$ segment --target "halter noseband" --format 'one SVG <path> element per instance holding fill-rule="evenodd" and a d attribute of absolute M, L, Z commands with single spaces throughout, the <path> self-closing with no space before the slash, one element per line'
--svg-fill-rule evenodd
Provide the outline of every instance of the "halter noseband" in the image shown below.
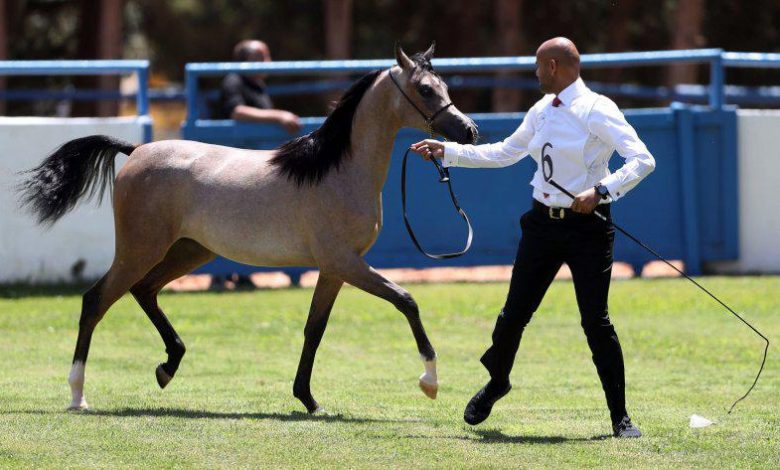
<path fill-rule="evenodd" d="M 394 76 L 391 69 L 388 73 L 392 81 L 400 92 L 404 97 L 424 119 L 426 123 L 428 132 L 433 137 L 433 130 L 432 125 L 436 118 L 444 111 L 454 104 L 451 101 L 438 110 L 432 115 L 429 118 L 426 113 L 417 106 L 405 92 Z M 411 70 L 413 74 L 417 67 Z"/>

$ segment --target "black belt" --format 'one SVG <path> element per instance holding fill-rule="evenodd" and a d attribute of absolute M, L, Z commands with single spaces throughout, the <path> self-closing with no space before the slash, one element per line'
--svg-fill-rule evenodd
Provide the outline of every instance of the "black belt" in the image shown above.
<path fill-rule="evenodd" d="M 555 207 L 547 206 L 533 198 L 533 209 L 538 212 L 551 219 L 582 218 L 591 216 L 591 214 L 586 214 L 575 212 L 569 208 Z M 610 212 L 610 204 L 602 204 L 597 207 L 597 211 L 609 217 Z"/>

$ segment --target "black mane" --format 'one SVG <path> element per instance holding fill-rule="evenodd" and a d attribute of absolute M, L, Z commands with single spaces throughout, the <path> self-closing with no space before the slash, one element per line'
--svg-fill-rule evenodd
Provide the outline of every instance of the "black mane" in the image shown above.
<path fill-rule="evenodd" d="M 345 92 L 321 127 L 307 135 L 294 139 L 282 145 L 271 160 L 271 164 L 278 167 L 280 173 L 295 181 L 298 186 L 318 184 L 334 168 L 338 170 L 344 157 L 348 155 L 350 149 L 352 124 L 357 107 L 363 96 L 381 71 L 377 70 L 369 73 L 358 80 Z"/>

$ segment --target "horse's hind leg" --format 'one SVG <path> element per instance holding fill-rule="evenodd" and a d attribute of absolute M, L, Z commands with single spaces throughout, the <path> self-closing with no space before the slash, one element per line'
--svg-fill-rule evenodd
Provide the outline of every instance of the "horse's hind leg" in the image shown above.
<path fill-rule="evenodd" d="M 158 264 L 140 281 L 133 286 L 130 291 L 156 328 L 163 339 L 168 357 L 166 362 L 158 365 L 156 369 L 156 376 L 158 384 L 161 388 L 165 388 L 175 374 L 186 350 L 183 342 L 158 305 L 157 298 L 159 292 L 165 285 L 181 276 L 189 273 L 198 267 L 215 258 L 213 253 L 192 239 L 180 239 L 171 246 L 163 260 Z"/>
<path fill-rule="evenodd" d="M 109 271 L 91 288 L 83 296 L 82 310 L 79 322 L 79 331 L 71 371 L 68 378 L 72 395 L 72 399 L 69 409 L 86 409 L 88 406 L 83 393 L 85 367 L 92 337 L 95 328 L 110 307 L 135 283 L 153 266 L 163 257 L 166 247 L 156 247 L 147 245 L 133 253 L 118 253 Z"/>
<path fill-rule="evenodd" d="M 438 383 L 436 367 L 436 354 L 428 338 L 419 315 L 419 308 L 410 294 L 398 285 L 380 275 L 360 257 L 354 256 L 346 261 L 342 260 L 335 268 L 340 278 L 352 285 L 360 289 L 391 302 L 406 318 L 410 326 L 417 345 L 418 351 L 424 363 L 425 371 L 419 378 L 419 385 L 422 391 L 431 399 L 435 399 L 438 391 Z"/>
<path fill-rule="evenodd" d="M 293 387 L 293 393 L 305 406 L 310 414 L 322 410 L 310 393 L 310 381 L 316 352 L 324 332 L 335 300 L 344 282 L 337 278 L 321 273 L 317 281 L 306 325 L 304 331 L 305 340 Z"/>

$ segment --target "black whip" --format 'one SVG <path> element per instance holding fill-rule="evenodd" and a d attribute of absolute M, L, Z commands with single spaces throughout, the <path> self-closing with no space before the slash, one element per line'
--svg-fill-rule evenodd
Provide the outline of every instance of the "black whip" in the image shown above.
<path fill-rule="evenodd" d="M 765 341 L 766 343 L 761 364 L 754 381 L 746 393 L 736 400 L 728 410 L 728 415 L 732 412 L 735 406 L 741 401 L 746 398 L 756 385 L 763 370 L 766 360 L 768 352 L 769 342 L 768 338 L 716 296 L 689 276 L 675 266 L 650 247 L 618 225 L 613 222 L 608 221 L 606 217 L 597 211 L 592 212 L 602 220 L 610 224 L 616 229 L 638 244 L 692 283 L 708 295 L 746 325 Z M 575 196 L 556 182 L 550 178 L 546 178 L 547 182 L 574 200 Z"/>

